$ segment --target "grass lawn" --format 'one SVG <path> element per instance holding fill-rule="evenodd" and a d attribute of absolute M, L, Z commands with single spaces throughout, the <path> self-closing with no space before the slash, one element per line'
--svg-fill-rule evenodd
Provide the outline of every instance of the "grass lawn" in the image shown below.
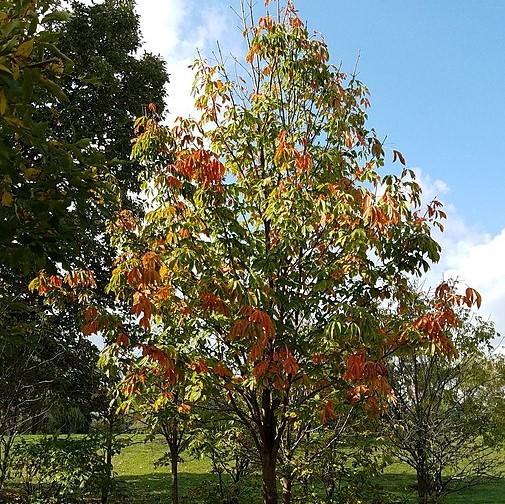
<path fill-rule="evenodd" d="M 445 498 L 443 502 L 449 504 L 505 504 L 505 479 L 494 480 L 475 486 L 464 489 L 456 493 L 450 494 Z M 385 472 L 380 482 L 384 489 L 398 493 L 409 494 L 410 499 L 407 502 L 416 504 L 415 491 L 413 487 L 415 484 L 415 472 L 407 465 L 401 463 L 397 463 L 386 468 Z"/>
<path fill-rule="evenodd" d="M 121 454 L 114 458 L 114 468 L 120 484 L 120 493 L 126 495 L 135 500 L 127 501 L 141 504 L 149 504 L 168 503 L 171 480 L 170 469 L 166 467 L 155 467 L 154 462 L 164 454 L 166 448 L 161 438 L 147 443 L 138 440 L 135 444 L 124 449 Z M 179 484 L 180 492 L 183 498 L 182 503 L 191 502 L 189 499 L 192 489 L 201 485 L 208 484 L 214 479 L 209 473 L 210 467 L 207 461 L 190 459 L 180 464 Z"/>
<path fill-rule="evenodd" d="M 129 497 L 129 501 L 120 501 L 138 504 L 160 504 L 169 502 L 170 480 L 170 471 L 168 467 L 155 468 L 152 462 L 164 454 L 165 448 L 161 439 L 146 443 L 139 442 L 124 450 L 114 461 L 115 469 L 121 488 L 121 493 Z M 205 492 L 217 485 L 217 479 L 210 472 L 210 464 L 204 460 L 191 460 L 188 456 L 185 461 L 180 464 L 180 482 L 181 504 L 198 503 L 205 503 Z M 449 504 L 505 504 L 505 479 L 479 485 L 449 496 L 443 501 Z M 379 483 L 382 488 L 387 491 L 404 498 L 408 494 L 408 503 L 416 503 L 414 488 L 415 480 L 414 472 L 408 467 L 398 463 L 387 468 Z M 259 481 L 247 489 L 241 504 L 260 504 Z"/>
<path fill-rule="evenodd" d="M 161 438 L 145 443 L 142 436 L 137 436 L 134 444 L 124 449 L 121 454 L 114 458 L 114 467 L 118 484 L 117 496 L 110 504 L 168 504 L 170 500 L 171 475 L 168 467 L 155 467 L 154 462 L 165 453 L 165 446 Z M 179 504 L 205 504 L 214 502 L 210 496 L 217 488 L 217 478 L 210 473 L 210 463 L 206 460 L 193 460 L 188 455 L 180 465 L 179 486 L 181 499 Z M 398 463 L 388 467 L 378 482 L 379 486 L 385 491 L 398 497 L 398 502 L 416 504 L 414 487 L 415 479 L 413 471 L 405 465 Z M 444 502 L 448 504 L 505 504 L 505 478 L 485 483 L 462 491 L 447 497 Z M 259 478 L 253 477 L 245 486 L 240 504 L 261 504 Z M 15 503 L 14 494 L 10 494 L 2 503 Z"/>

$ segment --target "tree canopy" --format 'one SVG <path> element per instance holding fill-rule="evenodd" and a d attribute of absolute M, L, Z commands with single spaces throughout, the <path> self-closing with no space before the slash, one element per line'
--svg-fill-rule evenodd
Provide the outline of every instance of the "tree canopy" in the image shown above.
<path fill-rule="evenodd" d="M 382 174 L 386 153 L 376 133 L 367 126 L 368 90 L 354 77 L 329 64 L 328 48 L 321 39 L 311 36 L 290 1 L 277 15 L 265 14 L 256 25 L 245 15 L 244 34 L 248 49 L 243 76 L 234 76 L 222 61 L 212 66 L 203 59 L 196 60 L 195 102 L 199 118 L 180 118 L 168 127 L 159 122 L 155 108 L 137 120 L 133 156 L 147 167 L 145 188 L 151 210 L 144 216 L 125 211 L 115 226 L 114 242 L 120 251 L 109 287 L 122 299 L 130 299 L 132 309 L 145 333 L 130 336 L 121 331 L 109 353 L 117 353 L 117 345 L 138 347 L 142 351 L 128 377 L 132 394 L 142 393 L 146 372 L 164 377 L 168 392 L 190 368 L 205 376 L 225 410 L 247 426 L 262 462 L 264 503 L 277 503 L 276 467 L 281 439 L 287 426 L 298 419 L 305 406 L 318 411 L 323 423 L 335 418 L 334 403 L 345 397 L 354 404 L 363 403 L 370 412 L 377 412 L 393 397 L 383 358 L 401 346 L 429 344 L 447 351 L 443 328 L 456 322 L 453 304 L 475 301 L 473 291 L 458 299 L 445 288 L 439 292 L 437 313 L 424 313 L 413 321 L 402 314 L 411 299 L 410 279 L 425 272 L 439 257 L 439 248 L 430 231 L 444 216 L 437 201 L 420 210 L 420 188 L 412 171 L 401 167 L 398 174 Z M 181 347 L 193 349 L 193 362 L 180 364 L 172 353 Z M 402 153 L 393 151 L 392 159 L 406 165 Z"/>

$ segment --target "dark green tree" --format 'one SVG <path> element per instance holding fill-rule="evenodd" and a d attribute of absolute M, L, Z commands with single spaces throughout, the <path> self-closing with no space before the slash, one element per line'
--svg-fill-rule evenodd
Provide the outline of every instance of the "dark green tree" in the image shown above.
<path fill-rule="evenodd" d="M 86 137 L 104 153 L 108 161 L 119 161 L 110 168 L 121 188 L 123 197 L 127 197 L 126 190 L 137 192 L 138 188 L 137 176 L 140 169 L 138 164 L 130 160 L 132 126 L 135 118 L 142 114 L 146 105 L 152 102 L 157 104 L 158 110 L 162 112 L 168 78 L 163 60 L 149 53 L 138 55 L 142 42 L 138 15 L 135 11 L 135 2 L 131 0 L 106 0 L 90 6 L 77 1 L 72 2 L 72 16 L 60 24 L 59 49 L 73 60 L 74 70 L 62 78 L 61 86 L 69 99 L 52 117 L 53 129 L 70 141 Z"/>
<path fill-rule="evenodd" d="M 89 342 L 78 336 L 81 324 L 79 309 L 74 299 L 52 310 L 45 306 L 40 298 L 28 292 L 27 286 L 39 269 L 45 268 L 50 276 L 62 269 L 88 268 L 95 271 L 98 284 L 111 268 L 111 256 L 104 237 L 107 219 L 114 218 L 115 208 L 132 206 L 136 187 L 136 166 L 129 161 L 132 118 L 141 113 L 144 103 L 158 102 L 161 111 L 168 77 L 161 59 L 150 55 L 134 56 L 142 44 L 133 2 L 108 1 L 91 7 L 74 1 L 69 12 L 61 12 L 59 0 L 0 0 L 0 358 L 2 370 L 10 378 L 3 382 L 0 399 L 17 411 L 5 417 L 10 422 L 0 425 L 6 443 L 0 454 L 5 476 L 12 437 L 32 428 L 74 430 L 78 425 L 60 412 L 72 409 L 83 422 L 82 429 L 89 423 L 94 385 L 80 375 L 95 370 L 97 353 Z M 24 389 L 18 403 L 12 404 L 10 390 Z"/>

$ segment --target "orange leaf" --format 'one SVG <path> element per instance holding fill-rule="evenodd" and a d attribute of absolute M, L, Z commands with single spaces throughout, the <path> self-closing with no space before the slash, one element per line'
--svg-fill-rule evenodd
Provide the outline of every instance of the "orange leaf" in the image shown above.
<path fill-rule="evenodd" d="M 115 343 L 120 346 L 124 346 L 125 347 L 129 345 L 129 338 L 126 332 L 122 331 L 116 338 Z"/>
<path fill-rule="evenodd" d="M 133 313 L 141 317 L 140 324 L 147 331 L 150 327 L 150 320 L 152 313 L 152 306 L 150 301 L 146 295 L 140 292 L 135 292 L 133 298 L 132 314 Z"/>
<path fill-rule="evenodd" d="M 191 410 L 191 406 L 185 403 L 181 403 L 177 408 L 178 412 L 184 414 L 189 414 L 190 410 Z"/>
<path fill-rule="evenodd" d="M 221 361 L 217 361 L 219 362 L 213 366 L 213 369 L 216 374 L 222 378 L 230 377 L 232 373 L 230 371 Z"/>
<path fill-rule="evenodd" d="M 288 375 L 289 375 L 295 376 L 299 369 L 299 365 L 297 361 L 289 350 L 288 350 L 285 358 L 282 363 L 284 369 Z"/>
<path fill-rule="evenodd" d="M 320 413 L 321 421 L 324 424 L 331 420 L 333 420 L 337 418 L 337 416 L 334 410 L 334 402 L 331 400 L 327 400 L 323 408 Z"/>
<path fill-rule="evenodd" d="M 191 364 L 191 368 L 198 373 L 199 373 L 203 374 L 208 372 L 208 367 L 204 359 L 203 358 L 199 358 Z"/>
<path fill-rule="evenodd" d="M 363 379 L 365 367 L 365 352 L 366 351 L 362 350 L 351 355 L 347 359 L 347 367 L 346 371 L 343 376 L 343 379 L 347 381 L 359 380 Z"/>
<path fill-rule="evenodd" d="M 255 365 L 253 370 L 253 374 L 256 378 L 260 378 L 265 375 L 268 369 L 270 364 L 268 360 L 264 360 L 259 362 Z"/>

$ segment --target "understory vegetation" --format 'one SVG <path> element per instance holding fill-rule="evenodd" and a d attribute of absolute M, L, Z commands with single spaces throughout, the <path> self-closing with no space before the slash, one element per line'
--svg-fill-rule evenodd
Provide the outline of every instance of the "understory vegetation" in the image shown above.
<path fill-rule="evenodd" d="M 110 503 L 128 502 L 134 504 L 159 504 L 170 500 L 170 469 L 166 466 L 154 463 L 165 455 L 166 446 L 161 436 L 146 442 L 145 436 L 137 434 L 129 439 L 129 445 L 118 455 L 114 458 L 115 488 Z M 233 501 L 226 500 L 229 496 L 220 484 L 219 475 L 213 472 L 212 461 L 206 458 L 196 458 L 188 453 L 184 453 L 180 463 L 180 500 L 182 504 L 197 503 L 220 504 Z M 404 463 L 391 461 L 373 483 L 373 488 L 382 496 L 375 502 L 406 503 L 417 503 L 415 472 Z M 505 490 L 505 480 L 491 477 L 447 497 L 444 501 L 449 504 L 461 504 L 470 502 L 480 504 L 499 502 Z M 243 504 L 261 504 L 261 483 L 259 473 L 252 471 L 242 486 L 238 503 Z M 21 479 L 13 480 L 6 490 L 3 502 L 18 502 L 25 491 Z M 493 455 L 493 461 L 503 469 L 503 454 L 496 451 Z M 224 487 L 228 488 L 232 486 L 231 477 L 224 475 Z M 29 436 L 25 439 L 28 443 L 37 441 L 39 436 Z M 88 496 L 87 502 L 95 502 L 99 499 L 96 493 L 95 496 Z M 322 487 L 317 490 L 322 496 L 323 492 Z"/>

